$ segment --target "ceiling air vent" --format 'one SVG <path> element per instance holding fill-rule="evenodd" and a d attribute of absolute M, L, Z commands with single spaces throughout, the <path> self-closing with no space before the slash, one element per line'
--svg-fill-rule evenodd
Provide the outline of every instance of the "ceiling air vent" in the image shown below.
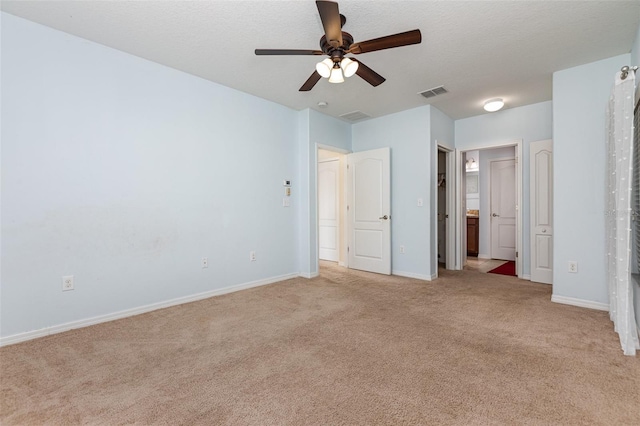
<path fill-rule="evenodd" d="M 370 118 L 371 116 L 361 111 L 354 111 L 352 112 L 351 112 L 340 115 L 340 117 L 349 121 L 354 122 L 359 121 L 366 118 Z"/>
<path fill-rule="evenodd" d="M 444 88 L 444 86 L 437 86 L 439 87 L 432 88 L 418 93 L 421 95 L 426 98 L 430 98 L 439 95 L 443 94 L 448 93 L 447 89 Z"/>

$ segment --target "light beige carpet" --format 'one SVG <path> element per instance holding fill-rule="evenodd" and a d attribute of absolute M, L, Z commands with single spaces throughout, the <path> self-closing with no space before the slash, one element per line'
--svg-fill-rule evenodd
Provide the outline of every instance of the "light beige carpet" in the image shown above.
<path fill-rule="evenodd" d="M 521 281 L 512 277 L 466 271 L 442 273 L 438 280 L 429 282 L 350 271 L 325 263 L 321 277 L 312 280 L 296 279 L 56 335 L 0 349 L 1 407 L 0 421 L 3 425 L 78 424 L 230 424 L 234 425 L 451 424 L 640 424 L 640 357 L 624 357 L 607 313 L 550 303 L 550 286 Z"/>

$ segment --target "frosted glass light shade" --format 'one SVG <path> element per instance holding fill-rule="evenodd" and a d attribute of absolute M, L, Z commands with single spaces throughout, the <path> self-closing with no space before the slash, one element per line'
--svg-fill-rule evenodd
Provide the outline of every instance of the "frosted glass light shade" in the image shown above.
<path fill-rule="evenodd" d="M 485 102 L 484 105 L 484 109 L 489 112 L 494 112 L 500 110 L 504 105 L 504 103 L 503 99 L 499 98 L 494 98 L 496 99 L 491 99 Z"/>
<path fill-rule="evenodd" d="M 329 78 L 329 82 L 332 83 L 343 83 L 344 81 L 342 70 L 338 67 L 331 70 L 331 74 Z"/>
<path fill-rule="evenodd" d="M 359 63 L 348 58 L 343 58 L 340 65 L 344 73 L 344 77 L 350 77 L 355 74 L 358 68 Z"/>
<path fill-rule="evenodd" d="M 316 64 L 316 70 L 321 76 L 325 78 L 329 78 L 334 64 L 332 60 L 329 58 L 327 58 L 322 61 Z"/>

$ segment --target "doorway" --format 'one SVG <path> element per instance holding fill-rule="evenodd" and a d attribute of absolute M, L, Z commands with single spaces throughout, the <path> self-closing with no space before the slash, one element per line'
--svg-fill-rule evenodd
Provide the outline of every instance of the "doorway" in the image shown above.
<path fill-rule="evenodd" d="M 391 244 L 390 148 L 382 148 L 354 153 L 327 146 L 316 144 L 317 150 L 316 173 L 317 209 L 316 213 L 317 263 L 319 269 L 321 261 L 337 262 L 339 266 L 384 274 L 391 274 Z"/>
<path fill-rule="evenodd" d="M 345 181 L 346 155 L 340 152 L 332 151 L 328 149 L 318 148 L 317 182 L 318 188 L 318 254 L 320 260 L 336 262 L 341 266 L 346 266 L 347 260 L 346 249 L 345 202 Z"/>
<path fill-rule="evenodd" d="M 522 248 L 522 212 L 519 207 L 522 203 L 522 167 L 517 158 L 521 158 L 522 140 L 503 144 L 483 146 L 475 150 L 459 151 L 457 156 L 460 182 L 456 187 L 458 206 L 456 213 L 458 221 L 456 242 L 457 246 L 456 259 L 456 269 L 469 268 L 485 272 L 510 260 L 517 276 L 522 277 L 522 263 L 519 258 Z M 469 248 L 470 243 L 475 246 Z"/>
<path fill-rule="evenodd" d="M 437 165 L 433 188 L 435 195 L 435 214 L 436 218 L 435 237 L 436 244 L 435 251 L 435 264 L 433 262 L 434 278 L 437 278 L 439 268 L 443 268 L 452 270 L 455 269 L 455 249 L 456 245 L 455 236 L 454 216 L 455 206 L 455 187 L 454 183 L 455 179 L 455 156 L 452 150 L 436 142 L 436 165 Z"/>

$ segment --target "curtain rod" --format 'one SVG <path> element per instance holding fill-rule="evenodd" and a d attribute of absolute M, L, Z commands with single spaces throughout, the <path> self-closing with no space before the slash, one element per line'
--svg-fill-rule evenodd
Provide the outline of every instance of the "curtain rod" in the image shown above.
<path fill-rule="evenodd" d="M 621 77 L 620 75 L 621 80 L 625 80 L 627 78 L 629 71 L 634 71 L 634 74 L 638 67 L 639 66 L 631 66 L 633 67 L 627 66 L 623 66 L 621 69 Z"/>

